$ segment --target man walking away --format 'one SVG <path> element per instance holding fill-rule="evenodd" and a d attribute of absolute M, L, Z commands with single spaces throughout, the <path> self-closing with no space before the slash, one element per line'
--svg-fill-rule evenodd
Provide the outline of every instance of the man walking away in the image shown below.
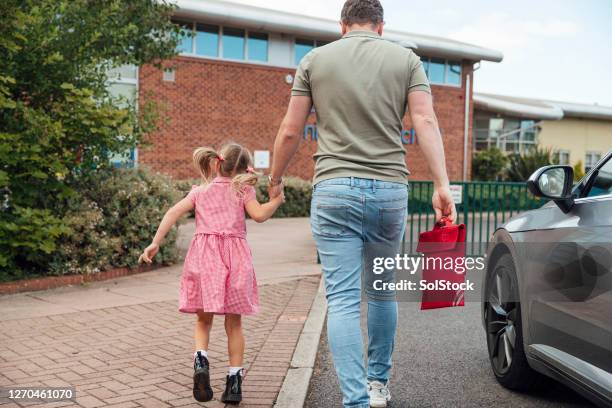
<path fill-rule="evenodd" d="M 342 391 L 344 407 L 385 407 L 390 399 L 389 382 L 397 320 L 397 306 L 393 293 L 366 291 L 368 299 L 368 365 L 364 366 L 363 343 L 360 326 L 361 273 L 364 267 L 363 254 L 367 245 L 383 242 L 398 249 L 405 229 L 408 197 L 405 152 L 400 139 L 402 120 L 407 107 L 419 141 L 420 149 L 428 164 L 434 183 L 433 206 L 438 220 L 444 215 L 454 219 L 455 212 L 446 171 L 443 147 L 427 79 L 419 58 L 410 50 L 381 38 L 383 30 L 383 8 L 378 0 L 346 0 L 341 15 L 342 38 L 322 47 L 315 48 L 303 58 L 297 70 L 286 115 L 282 122 L 275 143 L 269 190 L 272 198 L 282 190 L 282 176 L 298 147 L 306 120 L 313 104 L 317 114 L 318 148 L 314 157 L 315 165 L 314 188 L 311 206 L 311 226 L 321 260 L 328 302 L 328 341 Z"/>

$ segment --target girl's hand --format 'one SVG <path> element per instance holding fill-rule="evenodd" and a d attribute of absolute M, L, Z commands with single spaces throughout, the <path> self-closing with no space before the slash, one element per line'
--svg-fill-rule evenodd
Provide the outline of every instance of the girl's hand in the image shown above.
<path fill-rule="evenodd" d="M 152 263 L 152 260 L 159 250 L 159 245 L 154 243 L 152 243 L 146 248 L 145 249 L 143 253 L 139 258 L 138 262 L 140 263 L 144 262 L 150 264 Z"/>

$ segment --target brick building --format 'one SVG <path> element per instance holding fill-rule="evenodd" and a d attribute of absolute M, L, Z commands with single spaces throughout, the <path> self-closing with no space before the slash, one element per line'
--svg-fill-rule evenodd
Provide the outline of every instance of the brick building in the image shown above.
<path fill-rule="evenodd" d="M 340 35 L 338 22 L 217 0 L 203 1 L 179 1 L 175 16 L 176 21 L 195 36 L 186 38 L 181 45 L 180 55 L 167 63 L 164 71 L 150 66 L 141 67 L 137 72 L 138 96 L 141 100 L 155 100 L 168 120 L 149 139 L 153 146 L 140 148 L 135 157 L 139 164 L 181 178 L 194 177 L 190 159 L 193 148 L 207 144 L 218 147 L 225 141 L 231 140 L 241 143 L 264 158 L 259 167 L 265 171 L 265 157 L 272 149 L 273 141 L 286 109 L 295 69 L 300 60 L 310 49 L 338 39 Z M 502 56 L 500 52 L 442 38 L 385 30 L 383 37 L 414 49 L 421 58 L 427 70 L 446 149 L 448 169 L 452 180 L 468 179 L 472 147 L 471 132 L 473 115 L 472 90 L 474 64 L 482 60 L 501 61 Z M 287 173 L 308 179 L 313 175 L 312 155 L 316 149 L 316 113 L 312 112 L 304 132 L 304 139 Z M 419 150 L 418 140 L 406 115 L 404 130 L 400 136 L 407 149 L 407 161 L 413 180 L 429 179 L 429 175 Z"/>

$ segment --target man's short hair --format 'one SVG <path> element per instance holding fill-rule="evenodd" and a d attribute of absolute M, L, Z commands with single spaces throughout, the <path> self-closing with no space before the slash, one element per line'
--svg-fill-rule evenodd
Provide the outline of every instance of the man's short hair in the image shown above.
<path fill-rule="evenodd" d="M 347 0 L 344 4 L 341 14 L 341 22 L 347 25 L 359 24 L 361 25 L 369 23 L 373 25 L 377 25 L 383 22 L 384 13 L 383 8 L 379 0 Z"/>

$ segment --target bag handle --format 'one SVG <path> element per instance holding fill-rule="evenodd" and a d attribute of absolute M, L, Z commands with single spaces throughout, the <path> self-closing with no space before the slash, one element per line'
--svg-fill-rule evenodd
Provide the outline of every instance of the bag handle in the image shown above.
<path fill-rule="evenodd" d="M 435 225 L 436 228 L 441 228 L 448 227 L 453 225 L 453 222 L 447 217 L 442 217 Z"/>

